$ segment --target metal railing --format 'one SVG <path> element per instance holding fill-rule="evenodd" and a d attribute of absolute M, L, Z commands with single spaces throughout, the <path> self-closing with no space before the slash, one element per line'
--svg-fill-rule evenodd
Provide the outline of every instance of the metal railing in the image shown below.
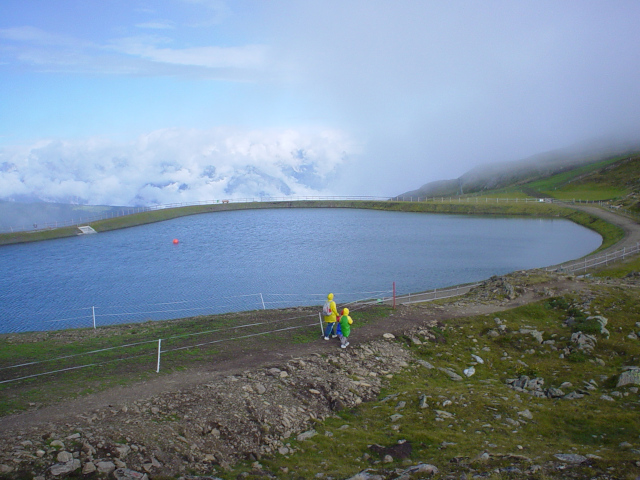
<path fill-rule="evenodd" d="M 623 260 L 629 256 L 640 253 L 640 243 L 637 243 L 635 246 L 627 247 L 611 252 L 607 252 L 599 255 L 593 255 L 587 256 L 580 260 L 567 262 L 554 266 L 546 267 L 544 271 L 564 272 L 571 273 L 578 272 L 601 266 L 606 266 L 610 263 L 619 260 Z"/>

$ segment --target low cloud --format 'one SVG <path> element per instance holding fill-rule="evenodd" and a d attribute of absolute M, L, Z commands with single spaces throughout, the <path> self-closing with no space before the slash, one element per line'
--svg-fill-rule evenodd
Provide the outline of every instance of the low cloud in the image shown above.
<path fill-rule="evenodd" d="M 348 161 L 349 155 L 359 154 L 359 146 L 341 132 L 334 130 L 244 130 L 220 129 L 211 130 L 167 129 L 155 131 L 139 137 L 134 142 L 118 143 L 98 138 L 79 141 L 40 141 L 31 145 L 0 149 L 0 200 L 36 200 L 90 204 L 125 205 L 148 205 L 215 200 L 219 199 L 295 195 L 309 196 L 333 194 L 331 187 L 340 167 Z"/>

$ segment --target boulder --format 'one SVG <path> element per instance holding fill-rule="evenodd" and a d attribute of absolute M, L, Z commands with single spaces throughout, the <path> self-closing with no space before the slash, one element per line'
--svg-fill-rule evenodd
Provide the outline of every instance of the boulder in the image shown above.
<path fill-rule="evenodd" d="M 616 387 L 616 388 L 627 385 L 640 385 L 640 368 L 630 368 L 620 374 Z"/>
<path fill-rule="evenodd" d="M 70 461 L 65 463 L 60 463 L 52 465 L 50 468 L 51 475 L 55 476 L 64 475 L 68 474 L 76 470 L 80 469 L 81 465 L 80 460 L 74 459 Z"/>

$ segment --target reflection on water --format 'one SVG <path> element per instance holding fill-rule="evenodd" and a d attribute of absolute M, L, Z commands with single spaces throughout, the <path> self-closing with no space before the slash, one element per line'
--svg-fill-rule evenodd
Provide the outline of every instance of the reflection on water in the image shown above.
<path fill-rule="evenodd" d="M 86 326 L 95 306 L 99 322 L 116 323 L 262 308 L 265 298 L 282 298 L 282 302 L 265 307 L 296 305 L 304 298 L 305 304 L 319 304 L 329 291 L 342 294 L 338 302 L 367 297 L 362 292 L 389 291 L 394 280 L 399 294 L 419 291 L 485 279 L 493 275 L 555 264 L 585 255 L 600 246 L 601 238 L 594 232 L 564 220 L 441 215 L 349 209 L 278 209 L 219 212 L 192 216 L 111 232 L 0 248 L 0 332 L 50 329 Z M 126 312 L 142 312 L 138 316 Z"/>

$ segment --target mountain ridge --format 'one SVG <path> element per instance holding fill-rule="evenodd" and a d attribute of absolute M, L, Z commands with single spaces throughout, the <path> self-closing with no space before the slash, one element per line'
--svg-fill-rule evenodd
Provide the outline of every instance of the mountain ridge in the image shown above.
<path fill-rule="evenodd" d="M 429 182 L 416 189 L 401 193 L 393 198 L 398 199 L 405 197 L 423 197 L 452 196 L 476 193 L 504 188 L 512 186 L 519 186 L 565 172 L 581 166 L 634 154 L 640 150 L 639 146 L 626 145 L 622 146 L 601 145 L 597 146 L 591 144 L 581 146 L 555 150 L 538 154 L 515 161 L 498 162 L 477 166 L 455 179 L 441 180 Z"/>

